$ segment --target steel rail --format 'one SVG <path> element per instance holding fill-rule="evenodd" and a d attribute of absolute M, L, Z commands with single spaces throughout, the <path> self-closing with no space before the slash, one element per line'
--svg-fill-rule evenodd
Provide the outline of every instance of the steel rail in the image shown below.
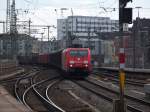
<path fill-rule="evenodd" d="M 48 94 L 49 89 L 54 85 L 55 85 L 55 84 L 60 82 L 60 80 L 59 80 L 57 81 L 56 81 L 48 85 L 46 91 L 46 97 L 49 101 L 49 103 L 50 101 L 52 105 L 60 110 L 62 111 L 60 112 L 67 112 L 61 108 L 54 103 L 50 98 Z"/>
<path fill-rule="evenodd" d="M 144 101 L 143 99 L 139 99 L 130 95 L 126 94 L 125 95 L 124 94 L 125 98 L 131 99 L 135 101 L 139 102 L 145 105 L 150 106 L 150 102 Z M 94 83 L 88 80 L 86 80 L 87 82 L 99 87 L 100 87 L 106 90 L 107 91 L 108 91 L 115 94 L 119 95 L 119 91 L 110 89 L 110 88 L 103 86 L 99 84 Z"/>
<path fill-rule="evenodd" d="M 56 105 L 54 103 L 48 100 L 48 99 L 41 95 L 38 91 L 38 90 L 36 90 L 36 86 L 38 86 L 39 84 L 44 83 L 45 81 L 54 80 L 54 79 L 58 79 L 58 77 L 55 77 L 51 79 L 48 79 L 44 81 L 39 82 L 33 85 L 32 85 L 33 90 L 35 91 L 36 94 L 41 98 L 41 100 L 45 101 L 46 104 L 47 104 L 47 106 L 49 106 L 48 108 L 49 108 L 55 111 L 57 111 L 57 112 L 65 112 L 65 111 Z M 58 80 L 55 80 L 58 81 Z M 60 80 L 60 79 L 59 79 Z"/>
<path fill-rule="evenodd" d="M 24 79 L 30 78 L 36 74 L 37 74 L 37 71 L 35 71 L 32 70 L 28 73 L 26 73 L 21 76 L 23 77 L 18 78 L 15 84 L 15 89 L 14 93 L 15 91 L 15 96 L 16 96 L 18 100 L 21 104 L 25 104 L 25 102 L 19 97 L 18 88 L 19 82 Z M 32 109 L 27 106 L 27 107 L 31 112 Z M 28 75 L 30 76 L 25 76 Z"/>
<path fill-rule="evenodd" d="M 112 103 L 114 99 L 108 96 L 105 94 L 95 91 L 87 87 L 85 87 L 85 86 L 75 81 L 72 81 L 81 87 L 95 94 L 95 95 L 102 97 L 104 99 Z M 144 111 L 127 104 L 127 109 L 133 112 L 143 112 Z M 111 89 L 105 88 L 105 87 L 102 87 L 102 89 L 108 90 L 110 92 L 116 93 L 116 92 L 114 92 L 113 90 L 110 90 Z M 98 87 L 99 85 L 97 85 Z M 93 84 L 96 85 L 96 84 Z M 110 91 L 109 90 L 110 90 Z"/>
<path fill-rule="evenodd" d="M 108 73 L 97 72 L 93 72 L 93 74 L 100 75 L 104 77 L 113 77 L 115 79 L 108 79 L 118 83 L 119 82 L 118 77 L 119 76 L 112 75 Z M 143 87 L 145 83 L 143 82 L 130 80 L 128 79 L 126 79 L 126 83 L 132 85 L 140 86 Z"/>

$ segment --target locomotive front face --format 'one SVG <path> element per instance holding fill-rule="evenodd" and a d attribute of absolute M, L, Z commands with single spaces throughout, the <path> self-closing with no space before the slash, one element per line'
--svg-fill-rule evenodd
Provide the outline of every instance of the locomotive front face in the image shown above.
<path fill-rule="evenodd" d="M 90 64 L 90 60 L 89 53 L 88 49 L 71 49 L 68 53 L 68 58 L 67 56 L 68 61 L 68 65 L 69 71 L 75 72 L 78 71 L 85 71 L 85 72 L 89 71 Z"/>

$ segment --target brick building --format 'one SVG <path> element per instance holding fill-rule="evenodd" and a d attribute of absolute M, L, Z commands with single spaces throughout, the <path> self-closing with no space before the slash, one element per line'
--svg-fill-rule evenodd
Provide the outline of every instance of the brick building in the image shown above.
<path fill-rule="evenodd" d="M 133 67 L 148 68 L 150 68 L 150 19 L 146 19 L 136 18 L 136 19 L 133 23 L 132 31 L 133 33 L 132 37 L 133 41 Z"/>

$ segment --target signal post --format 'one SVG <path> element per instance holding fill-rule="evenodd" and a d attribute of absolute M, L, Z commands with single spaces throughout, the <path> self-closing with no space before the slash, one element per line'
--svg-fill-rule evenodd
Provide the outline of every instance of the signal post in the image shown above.
<path fill-rule="evenodd" d="M 128 29 L 123 27 L 127 24 L 131 24 L 132 22 L 132 8 L 125 8 L 128 2 L 132 2 L 132 0 L 119 0 L 119 29 L 120 43 L 119 58 L 119 79 L 120 83 L 119 81 L 120 93 L 120 98 L 114 101 L 114 112 L 126 112 L 126 107 L 124 99 L 124 95 L 125 79 L 125 74 L 124 70 L 125 66 L 125 52 L 123 39 L 123 35 L 125 30 L 123 29 Z"/>

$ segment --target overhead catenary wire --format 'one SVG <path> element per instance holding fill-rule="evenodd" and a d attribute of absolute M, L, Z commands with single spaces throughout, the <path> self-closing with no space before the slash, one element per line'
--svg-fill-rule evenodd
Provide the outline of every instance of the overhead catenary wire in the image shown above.
<path fill-rule="evenodd" d="M 23 0 L 26 2 L 31 4 L 34 3 L 29 0 Z"/>
<path fill-rule="evenodd" d="M 106 6 L 103 7 L 103 6 L 98 6 L 101 8 L 102 7 L 104 8 L 107 9 L 113 9 L 118 10 L 118 8 L 116 7 L 104 7 Z M 17 8 L 16 11 L 17 9 L 22 10 L 26 10 L 35 11 L 35 9 L 31 8 L 26 9 L 28 8 Z M 80 9 L 78 8 L 82 9 L 92 9 L 96 7 L 94 7 L 90 8 L 86 7 L 81 8 L 83 7 L 78 7 L 76 8 L 75 6 L 74 9 Z M 150 8 L 148 7 L 144 7 L 146 8 L 142 7 L 142 10 L 150 10 Z M 6 9 L 0 9 L 0 11 L 4 11 L 5 13 Z M 47 9 L 42 9 L 42 11 L 47 11 Z M 137 8 L 133 7 L 134 10 L 137 10 L 135 9 Z M 58 8 L 55 8 L 53 7 L 54 10 Z M 37 10 L 38 10 L 38 9 L 37 8 Z"/>

